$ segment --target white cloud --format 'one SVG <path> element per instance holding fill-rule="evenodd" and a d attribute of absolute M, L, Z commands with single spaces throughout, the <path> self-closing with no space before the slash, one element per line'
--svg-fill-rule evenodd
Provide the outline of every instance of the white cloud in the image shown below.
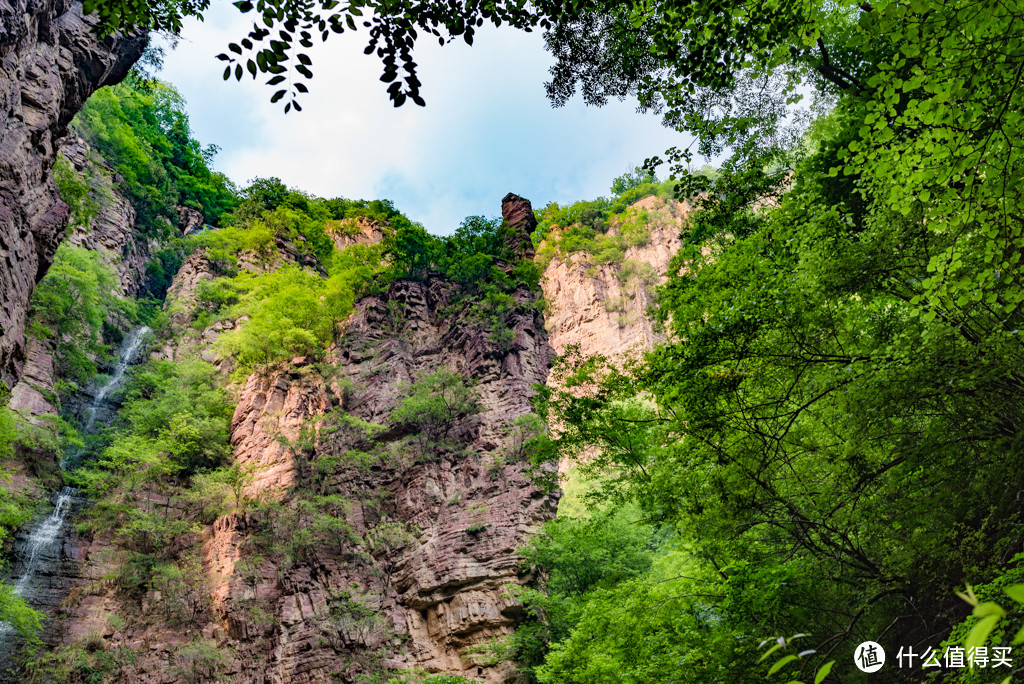
<path fill-rule="evenodd" d="M 269 104 L 270 88 L 246 77 L 242 83 L 222 81 L 223 64 L 213 57 L 246 32 L 249 24 L 233 7 L 218 4 L 204 23 L 189 22 L 180 46 L 168 56 L 162 77 L 174 83 L 188 99 L 193 128 L 201 141 L 222 146 L 216 166 L 240 184 L 256 176 L 278 176 L 287 183 L 323 196 L 386 197 L 433 232 L 448 232 L 467 214 L 497 215 L 501 197 L 510 190 L 529 198 L 539 207 L 552 200 L 563 203 L 607 193 L 611 179 L 642 160 L 680 142 L 680 136 L 662 128 L 654 116 L 634 113 L 635 105 L 614 102 L 603 108 L 586 108 L 579 100 L 561 109 L 552 109 L 542 90 L 550 60 L 539 35 L 503 30 L 480 30 L 472 48 L 460 43 L 442 47 L 424 40 L 415 53 L 427 106 L 393 108 L 379 79 L 380 61 L 362 54 L 366 34 L 336 36 L 310 51 L 315 73 L 301 113 L 283 114 L 280 104 Z"/>

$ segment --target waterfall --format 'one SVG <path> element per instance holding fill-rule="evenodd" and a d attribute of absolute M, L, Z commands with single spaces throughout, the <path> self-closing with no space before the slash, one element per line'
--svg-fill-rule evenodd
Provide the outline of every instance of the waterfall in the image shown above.
<path fill-rule="evenodd" d="M 54 574 L 53 569 L 61 563 L 66 517 L 76 498 L 77 490 L 70 487 L 64 487 L 53 497 L 54 509 L 49 515 L 32 526 L 22 542 L 16 546 L 20 569 L 20 574 L 14 585 L 14 593 L 32 603 L 44 589 L 53 592 L 46 586 L 37 586 L 42 577 Z M 151 330 L 146 326 L 140 326 L 131 330 L 124 339 L 118 353 L 118 360 L 109 378 L 100 386 L 86 410 L 86 417 L 83 434 L 92 433 L 99 412 L 107 408 L 113 394 L 124 382 L 128 367 L 136 360 Z M 0 621 L 0 645 L 6 640 L 6 635 L 12 631 L 12 626 Z M 73 462 L 82 454 L 80 450 L 69 458 Z"/>
<path fill-rule="evenodd" d="M 133 328 L 124 339 L 120 348 L 118 360 L 113 373 L 108 380 L 97 392 L 87 410 L 87 418 L 83 432 L 87 434 L 91 433 L 95 423 L 97 411 L 104 407 L 111 393 L 123 383 L 128 366 L 134 362 L 138 353 L 151 329 L 144 325 Z"/>
<path fill-rule="evenodd" d="M 26 539 L 21 553 L 22 559 L 22 573 L 14 585 L 14 594 L 24 598 L 32 598 L 32 584 L 36 577 L 36 573 L 41 560 L 50 561 L 59 559 L 62 534 L 66 517 L 77 490 L 70 487 L 63 487 L 55 498 L 54 510 L 34 527 Z M 4 636 L 13 629 L 9 624 L 0 622 L 0 637 Z"/>
<path fill-rule="evenodd" d="M 58 535 L 62 528 L 71 501 L 77 490 L 70 487 L 63 487 L 57 496 L 54 509 L 49 516 L 45 519 L 32 531 L 27 540 L 25 553 L 27 557 L 24 562 L 23 572 L 15 585 L 15 593 L 21 596 L 32 577 L 42 551 L 51 548 L 58 539 Z"/>

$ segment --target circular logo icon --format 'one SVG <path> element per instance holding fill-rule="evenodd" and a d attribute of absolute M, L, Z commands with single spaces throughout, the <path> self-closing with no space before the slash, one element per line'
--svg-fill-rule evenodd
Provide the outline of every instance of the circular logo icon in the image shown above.
<path fill-rule="evenodd" d="M 868 673 L 873 673 L 880 669 L 883 665 L 885 661 L 885 652 L 881 645 L 872 641 L 865 641 L 858 645 L 855 651 L 854 658 L 856 666 L 862 671 Z"/>

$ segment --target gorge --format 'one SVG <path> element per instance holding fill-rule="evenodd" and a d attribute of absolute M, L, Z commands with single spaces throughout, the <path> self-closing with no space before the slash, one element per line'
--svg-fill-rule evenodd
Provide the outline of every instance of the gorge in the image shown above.
<path fill-rule="evenodd" d="M 42 309 L 68 263 L 104 271 L 116 294 L 91 334 L 120 342 L 108 369 L 76 394 L 59 388 L 74 356 L 55 319 L 50 337 L 30 334 L 24 377 L 14 385 L 9 405 L 34 430 L 53 433 L 64 419 L 79 423 L 69 446 L 23 452 L 14 462 L 22 495 L 46 490 L 39 458 L 63 459 L 63 479 L 84 486 L 85 494 L 65 486 L 53 511 L 40 510 L 12 548 L 17 592 L 47 617 L 43 640 L 60 655 L 94 642 L 114 658 L 103 676 L 136 683 L 216 677 L 242 682 L 366 681 L 387 672 L 447 673 L 483 682 L 505 681 L 512 666 L 479 650 L 510 633 L 524 615 L 513 588 L 532 580 L 515 551 L 556 511 L 558 493 L 535 483 L 555 466 L 532 463 L 525 451 L 541 429 L 529 403 L 554 358 L 544 318 L 559 319 L 559 345 L 625 330 L 625 341 L 603 350 L 618 355 L 635 342 L 651 344 L 646 310 L 655 279 L 617 274 L 639 260 L 667 266 L 679 229 L 675 206 L 652 196 L 629 213 L 658 224 L 621 257 L 588 276 L 585 255 L 548 257 L 545 274 L 533 265 L 536 221 L 530 202 L 510 193 L 502 202 L 502 220 L 469 222 L 443 273 L 417 266 L 417 252 L 393 247 L 394 239 L 428 239 L 398 214 L 374 215 L 356 205 L 354 218 L 329 219 L 322 227 L 308 221 L 318 201 L 293 192 L 296 204 L 258 209 L 244 232 L 234 227 L 195 231 L 205 219 L 189 217 L 176 232 L 139 225 L 145 210 L 115 183 L 118 173 L 93 147 L 102 144 L 83 117 L 58 161 L 62 189 L 86 188 L 70 212 L 71 232 L 36 300 L 36 326 L 49 319 Z M 323 277 L 340 310 L 319 303 L 301 325 L 316 334 L 320 317 L 327 319 L 325 343 L 281 342 L 288 351 L 251 348 L 261 340 L 239 337 L 271 310 L 235 311 L 255 283 Z M 213 433 L 167 437 L 167 424 L 119 428 L 171 391 L 148 379 L 155 371 L 200 393 L 217 392 L 215 415 L 190 416 Z M 212 438 L 229 457 L 225 468 L 182 478 L 181 450 L 199 459 L 208 442 Z M 156 308 L 141 298 L 152 290 L 152 255 L 168 252 L 179 270 L 168 275 L 166 300 Z M 437 414 L 433 393 L 462 395 L 463 408 Z M 18 641 L 8 628 L 4 653 L 12 667 Z M 21 585 L 45 579 L 46 591 L 22 593 Z M 422 402 L 398 418 L 411 391 Z M 20 681 L 27 673 L 14 665 L 4 681 Z M 543 294 L 555 305 L 544 315 L 536 303 Z M 331 291 L 334 280 L 360 279 Z M 122 97 L 138 97 L 131 86 L 122 86 Z M 173 401 L 207 401 L 187 393 Z"/>
<path fill-rule="evenodd" d="M 393 104 L 420 103 L 408 29 L 447 16 L 447 32 L 471 40 L 479 12 L 507 11 L 516 28 L 539 26 L 556 61 L 547 97 L 561 105 L 579 88 L 588 104 L 633 95 L 694 143 L 667 151 L 671 180 L 654 176 L 660 157 L 611 180 L 608 196 L 540 207 L 503 186 L 494 191 L 494 216 L 471 216 L 435 236 L 388 200 L 317 196 L 270 175 L 237 185 L 213 167 L 218 148 L 197 141 L 182 94 L 138 65 L 154 63 L 145 31 L 122 29 L 201 14 L 192 3 L 92 4 L 46 0 L 0 2 L 0 681 L 30 684 L 315 684 L 705 684 L 709 682 L 863 682 L 863 642 L 878 643 L 891 657 L 871 681 L 1009 684 L 1024 652 L 1024 447 L 1021 169 L 1021 10 L 1012 2 L 759 3 L 450 5 L 368 5 Z M 292 36 L 268 52 L 236 44 L 224 77 L 284 73 Z M 946 668 L 902 667 L 908 651 L 945 654 Z M 294 5 L 262 17 L 287 35 Z M 282 107 L 297 107 L 306 86 L 289 79 Z M 335 8 L 354 32 L 359 4 Z M 338 124 L 340 144 L 361 132 Z"/>

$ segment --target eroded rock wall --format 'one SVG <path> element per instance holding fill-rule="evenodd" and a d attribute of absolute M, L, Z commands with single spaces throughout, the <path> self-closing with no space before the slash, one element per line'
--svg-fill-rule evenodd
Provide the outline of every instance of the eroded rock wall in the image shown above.
<path fill-rule="evenodd" d="M 160 242 L 140 234 L 136 225 L 136 212 L 131 202 L 118 187 L 113 169 L 81 138 L 71 135 L 63 143 L 58 155 L 88 183 L 93 208 L 86 222 L 70 224 L 66 230 L 68 243 L 95 251 L 117 276 L 119 285 L 116 294 L 124 298 L 136 297 L 143 289 L 146 282 L 146 268 L 154 251 L 160 247 Z M 8 406 L 36 425 L 44 425 L 59 412 L 51 401 L 56 379 L 52 339 L 40 339 L 28 334 L 25 343 L 25 360 L 19 380 L 12 386 Z M 121 318 L 109 322 L 126 331 L 130 323 Z"/>
<path fill-rule="evenodd" d="M 512 631 L 522 612 L 507 590 L 526 581 L 515 552 L 538 526 L 554 516 L 558 495 L 535 488 L 516 452 L 515 419 L 529 412 L 533 387 L 545 381 L 553 355 L 533 293 L 516 291 L 520 306 L 507 318 L 515 340 L 503 346 L 469 318 L 468 300 L 460 304 L 452 284 L 432 276 L 425 281 L 397 281 L 387 293 L 362 299 L 342 338 L 321 361 L 296 357 L 271 372 L 251 375 L 240 388 L 231 430 L 236 463 L 253 476 L 246 486 L 249 509 L 221 517 L 200 533 L 201 560 L 213 606 L 199 624 L 176 630 L 163 618 L 167 599 L 152 591 L 138 606 L 125 601 L 113 586 L 83 584 L 63 612 L 64 644 L 99 630 L 109 648 L 130 647 L 138 661 L 124 670 L 120 681 L 174 683 L 179 649 L 198 637 L 230 657 L 222 673 L 232 682 L 290 684 L 365 681 L 372 672 L 418 668 L 432 672 L 462 673 L 479 682 L 501 682 L 507 667 L 478 665 L 465 650 Z M 444 367 L 473 380 L 482 410 L 455 422 L 444 445 L 428 444 L 389 421 L 390 412 L 409 391 L 410 383 Z M 322 530 L 287 528 L 284 519 L 325 496 L 347 501 L 348 536 L 336 539 Z M 340 414 L 388 427 L 358 448 L 378 454 L 371 463 L 349 462 L 346 431 L 327 429 Z M 172 299 L 187 307 L 199 282 L 212 276 L 202 255 L 188 260 L 171 291 Z M 88 579 L 110 570 L 111 546 L 94 540 L 81 542 L 74 553 L 83 563 L 78 575 Z M 268 528 L 278 536 L 313 533 L 317 541 L 296 557 L 286 558 L 264 549 Z M 374 616 L 363 621 L 338 615 L 339 595 L 368 609 Z M 339 464 L 326 471 L 316 465 L 322 457 L 339 457 Z M 111 614 L 127 618 L 118 629 L 111 628 Z"/>
<path fill-rule="evenodd" d="M 552 259 L 545 269 L 541 283 L 547 305 L 546 324 L 552 346 L 560 355 L 571 345 L 577 345 L 585 355 L 599 354 L 614 359 L 648 350 L 661 339 L 648 313 L 654 301 L 654 287 L 665 282 L 670 261 L 681 246 L 680 231 L 689 211 L 688 204 L 648 197 L 635 204 L 631 210 L 647 212 L 650 234 L 645 243 L 628 247 L 623 261 L 594 265 L 585 252 Z M 609 231 L 615 233 L 619 228 L 613 224 Z"/>
<path fill-rule="evenodd" d="M 145 35 L 98 38 L 90 31 L 92 21 L 82 16 L 80 3 L 63 0 L 0 0 L 0 381 L 12 388 L 19 378 L 25 358 L 24 326 L 31 292 L 49 266 L 67 225 L 68 208 L 59 198 L 50 171 L 70 121 L 95 89 L 121 80 L 141 54 L 147 39 Z"/>
<path fill-rule="evenodd" d="M 139 234 L 136 225 L 136 211 L 131 202 L 119 189 L 115 180 L 116 172 L 83 139 L 70 135 L 63 145 L 60 154 L 71 166 L 88 180 L 95 203 L 95 210 L 87 225 L 72 225 L 67 240 L 72 244 L 94 250 L 116 271 L 120 284 L 120 295 L 126 297 L 137 296 L 145 284 L 147 264 L 153 252 L 159 245 Z M 189 208 L 190 215 L 198 216 L 198 221 L 202 222 L 202 214 Z"/>

